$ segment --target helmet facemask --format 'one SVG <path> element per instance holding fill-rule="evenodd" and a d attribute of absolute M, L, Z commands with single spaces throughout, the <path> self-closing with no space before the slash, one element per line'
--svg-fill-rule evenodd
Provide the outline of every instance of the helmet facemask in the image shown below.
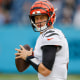
<path fill-rule="evenodd" d="M 41 32 L 45 31 L 48 27 L 47 24 L 48 20 L 41 22 L 35 23 L 34 15 L 31 19 L 31 23 L 34 31 L 37 32 Z M 43 26 L 42 27 L 42 23 L 44 23 L 45 21 L 45 25 Z M 36 25 L 39 24 L 39 27 Z"/>

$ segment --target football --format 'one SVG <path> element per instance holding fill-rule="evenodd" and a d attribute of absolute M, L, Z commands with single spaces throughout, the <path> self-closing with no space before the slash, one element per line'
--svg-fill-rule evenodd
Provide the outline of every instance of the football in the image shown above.
<path fill-rule="evenodd" d="M 19 59 L 15 59 L 15 63 L 18 71 L 21 72 L 22 72 L 28 68 L 30 64 L 28 62 L 24 62 L 26 61 L 20 58 Z M 30 50 L 30 46 L 28 45 L 24 45 L 23 47 L 27 50 L 29 51 Z"/>

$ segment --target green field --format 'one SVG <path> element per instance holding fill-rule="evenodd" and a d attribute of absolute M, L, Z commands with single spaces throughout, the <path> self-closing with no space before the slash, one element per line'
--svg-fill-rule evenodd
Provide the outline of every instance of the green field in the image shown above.
<path fill-rule="evenodd" d="M 21 75 L 17 74 L 0 74 L 0 80 L 38 80 L 37 75 L 33 74 L 19 74 Z M 80 75 L 68 75 L 68 80 L 80 80 Z"/>

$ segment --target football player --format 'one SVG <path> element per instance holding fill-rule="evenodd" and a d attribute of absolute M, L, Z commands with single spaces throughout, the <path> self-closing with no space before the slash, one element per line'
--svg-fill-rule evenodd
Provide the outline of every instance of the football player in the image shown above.
<path fill-rule="evenodd" d="M 32 26 L 33 30 L 37 32 L 40 32 L 40 36 L 38 38 L 36 43 L 34 52 L 34 56 L 32 56 L 32 49 L 31 47 L 30 51 L 25 50 L 23 46 L 21 45 L 19 46 L 23 49 L 22 50 L 18 49 L 15 49 L 21 53 L 17 53 L 14 55 L 20 55 L 16 57 L 16 59 L 21 58 L 25 60 L 27 63 L 27 61 L 34 67 L 37 72 L 38 70 L 38 76 L 39 80 L 67 80 L 67 73 L 68 69 L 67 66 L 69 62 L 69 57 L 68 44 L 66 39 L 64 35 L 61 31 L 61 30 L 54 28 L 53 25 L 55 21 L 56 17 L 55 10 L 53 6 L 49 1 L 45 0 L 39 0 L 35 2 L 32 6 L 30 10 L 30 14 L 29 16 Z"/>

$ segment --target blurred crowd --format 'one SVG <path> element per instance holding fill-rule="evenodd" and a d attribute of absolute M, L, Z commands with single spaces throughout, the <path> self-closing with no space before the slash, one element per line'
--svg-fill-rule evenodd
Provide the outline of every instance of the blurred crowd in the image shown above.
<path fill-rule="evenodd" d="M 10 14 L 11 15 L 10 13 L 12 4 L 12 0 L 0 0 L 0 25 L 6 24 L 10 23 L 11 19 L 10 16 L 11 18 Z"/>
<path fill-rule="evenodd" d="M 20 24 L 30 24 L 29 18 L 29 14 L 30 8 L 34 1 L 35 3 L 35 0 L 34 0 L 0 0 L 0 25 L 7 24 L 15 23 Z M 73 24 L 80 27 L 80 0 L 49 0 L 53 5 L 55 9 L 57 8 L 58 10 L 56 12 L 56 23 L 67 24 Z"/>

